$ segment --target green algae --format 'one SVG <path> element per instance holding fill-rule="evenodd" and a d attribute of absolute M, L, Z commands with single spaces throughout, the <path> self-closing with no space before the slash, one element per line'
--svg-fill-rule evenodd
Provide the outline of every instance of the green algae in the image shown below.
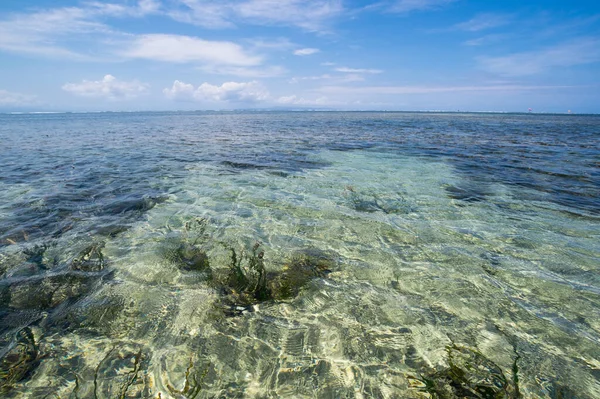
<path fill-rule="evenodd" d="M 349 185 L 345 187 L 343 194 L 350 208 L 360 212 L 372 213 L 375 212 L 382 212 L 386 214 L 407 214 L 415 211 L 414 207 L 409 201 L 405 199 L 403 193 L 398 192 L 393 194 L 387 193 L 378 193 L 372 190 L 361 190 Z"/>

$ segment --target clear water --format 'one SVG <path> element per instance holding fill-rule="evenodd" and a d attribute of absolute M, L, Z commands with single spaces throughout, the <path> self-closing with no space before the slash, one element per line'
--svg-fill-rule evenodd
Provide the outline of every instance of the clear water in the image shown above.
<path fill-rule="evenodd" d="M 0 394 L 7 398 L 278 398 L 382 398 L 463 397 L 600 398 L 600 116 L 372 113 L 197 113 L 1 115 L 0 125 Z M 193 242 L 203 248 L 214 271 L 227 270 L 232 247 L 240 254 L 260 242 L 266 270 L 276 273 L 289 268 L 298 252 L 323 253 L 333 263 L 329 274 L 314 277 L 288 299 L 258 301 L 242 306 L 224 304 L 224 292 L 202 273 L 183 268 L 164 255 L 173 242 Z M 499 396 L 485 396 L 474 380 L 492 381 Z M 204 234 L 195 236 L 189 224 L 201 218 L 205 224 Z M 472 359 L 456 372 L 457 358 Z"/>

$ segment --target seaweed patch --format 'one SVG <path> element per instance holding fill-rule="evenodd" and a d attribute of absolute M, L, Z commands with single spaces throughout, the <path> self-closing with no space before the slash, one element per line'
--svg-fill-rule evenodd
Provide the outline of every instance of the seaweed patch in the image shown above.
<path fill-rule="evenodd" d="M 419 377 L 410 378 L 413 388 L 429 397 L 438 399 L 471 398 L 494 399 L 516 399 L 521 397 L 518 385 L 518 377 L 514 376 L 512 380 L 508 379 L 500 367 L 475 349 L 453 344 L 446 348 L 448 366 L 440 369 L 423 374 Z M 518 372 L 518 368 L 513 367 L 513 372 Z"/>

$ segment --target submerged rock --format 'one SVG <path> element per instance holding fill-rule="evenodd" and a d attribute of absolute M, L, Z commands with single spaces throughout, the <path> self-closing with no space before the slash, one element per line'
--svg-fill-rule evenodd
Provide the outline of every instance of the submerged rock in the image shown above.
<path fill-rule="evenodd" d="M 225 296 L 224 300 L 232 309 L 245 310 L 252 305 L 271 300 L 283 300 L 290 299 L 298 295 L 303 287 L 313 279 L 326 277 L 333 267 L 333 261 L 324 254 L 313 251 L 307 251 L 294 255 L 290 261 L 286 263 L 281 271 L 269 271 L 265 270 L 264 251 L 260 250 L 260 244 L 256 243 L 253 247 L 251 252 L 247 254 L 243 252 L 238 256 L 235 250 L 231 249 L 231 262 L 225 274 L 220 276 L 218 274 L 213 282 Z"/>
<path fill-rule="evenodd" d="M 89 246 L 82 251 L 71 263 L 71 267 L 75 270 L 89 272 L 97 272 L 102 270 L 106 267 L 106 262 L 104 256 L 102 252 L 102 248 L 104 247 L 104 242 L 96 243 Z"/>
<path fill-rule="evenodd" d="M 110 214 L 139 213 L 143 213 L 153 208 L 157 205 L 163 203 L 170 198 L 167 196 L 147 196 L 149 197 L 136 198 L 132 198 L 124 200 L 118 200 L 106 206 L 105 211 Z"/>
<path fill-rule="evenodd" d="M 463 201 L 468 202 L 478 202 L 485 201 L 489 195 L 487 191 L 480 187 L 473 184 L 459 186 L 449 185 L 445 186 L 445 190 L 449 198 Z"/>
<path fill-rule="evenodd" d="M 225 275 L 218 276 L 213 282 L 217 285 L 221 292 L 227 296 L 232 305 L 243 306 L 248 306 L 266 300 L 273 299 L 270 290 L 267 286 L 267 272 L 264 265 L 264 251 L 260 250 L 260 243 L 256 243 L 249 254 L 243 251 L 238 255 L 234 248 L 230 248 L 231 254 L 231 260 Z"/>
<path fill-rule="evenodd" d="M 46 243 L 42 245 L 36 245 L 32 247 L 25 249 L 23 252 L 26 257 L 26 261 L 30 263 L 35 264 L 38 268 L 43 269 L 47 269 L 48 267 L 47 263 L 44 256 L 46 252 L 49 247 Z"/>
<path fill-rule="evenodd" d="M 300 253 L 293 256 L 291 260 L 284 266 L 283 271 L 270 280 L 268 284 L 274 299 L 288 299 L 297 296 L 301 289 L 311 280 L 315 278 L 324 278 L 331 272 L 334 266 L 332 259 L 325 254 L 312 251 Z"/>
<path fill-rule="evenodd" d="M 418 380 L 418 390 L 433 398 L 445 399 L 472 398 L 497 399 L 515 399 L 520 397 L 518 387 L 514 386 L 506 377 L 501 368 L 478 351 L 474 349 L 455 345 L 447 347 L 448 360 L 448 367 L 422 376 Z"/>
<path fill-rule="evenodd" d="M 161 245 L 160 252 L 163 258 L 175 265 L 181 270 L 195 273 L 206 280 L 221 296 L 220 304 L 225 305 L 227 313 L 238 314 L 256 304 L 272 300 L 285 300 L 297 296 L 303 287 L 313 279 L 326 277 L 333 267 L 334 263 L 331 256 L 322 252 L 311 250 L 295 253 L 280 271 L 267 270 L 265 263 L 265 253 L 260 243 L 256 243 L 249 250 L 245 248 L 239 251 L 225 243 L 218 241 L 211 243 L 210 238 L 206 233 L 208 221 L 203 218 L 194 218 L 184 224 L 180 231 L 171 233 Z M 229 251 L 228 261 L 222 258 L 218 261 L 209 258 L 207 248 L 224 247 Z"/>
<path fill-rule="evenodd" d="M 182 270 L 193 271 L 206 271 L 210 269 L 209 259 L 205 251 L 194 245 L 182 243 L 171 253 L 171 261 L 175 262 Z"/>
<path fill-rule="evenodd" d="M 150 352 L 145 348 L 138 344 L 134 343 L 124 343 L 120 342 L 115 345 L 105 356 L 96 368 L 94 379 L 94 398 L 149 398 L 151 392 L 147 369 L 151 356 Z"/>
<path fill-rule="evenodd" d="M 346 186 L 344 193 L 344 196 L 347 200 L 351 208 L 357 211 L 369 213 L 378 212 L 382 212 L 386 214 L 407 214 L 415 211 L 413 207 L 400 193 L 393 195 L 384 194 L 383 196 L 370 191 L 360 191 L 351 186 Z"/>
<path fill-rule="evenodd" d="M 95 275 L 83 274 L 70 272 L 41 276 L 21 280 L 13 282 L 8 288 L 9 292 L 2 295 L 8 300 L 8 307 L 13 309 L 24 310 L 49 310 L 54 308 L 66 301 L 72 299 L 76 299 L 88 293 L 97 281 L 99 277 Z"/>
<path fill-rule="evenodd" d="M 33 332 L 29 327 L 25 327 L 18 332 L 13 343 L 0 352 L 0 393 L 5 392 L 11 389 L 13 385 L 29 377 L 38 365 L 40 356 Z"/>
<path fill-rule="evenodd" d="M 164 246 L 161 248 L 162 256 L 168 261 L 174 264 L 181 270 L 199 272 L 211 272 L 209 259 L 205 247 L 202 245 L 207 238 L 205 231 L 208 223 L 206 219 L 200 218 L 195 218 L 185 223 L 181 234 L 171 237 L 164 242 Z"/>

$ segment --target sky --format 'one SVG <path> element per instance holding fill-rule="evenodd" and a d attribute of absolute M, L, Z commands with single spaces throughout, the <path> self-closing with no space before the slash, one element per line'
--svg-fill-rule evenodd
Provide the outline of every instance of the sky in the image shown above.
<path fill-rule="evenodd" d="M 149 0 L 0 0 L 0 111 L 100 111 L 282 109 L 498 111 L 600 113 L 600 1 L 508 0 Z"/>

